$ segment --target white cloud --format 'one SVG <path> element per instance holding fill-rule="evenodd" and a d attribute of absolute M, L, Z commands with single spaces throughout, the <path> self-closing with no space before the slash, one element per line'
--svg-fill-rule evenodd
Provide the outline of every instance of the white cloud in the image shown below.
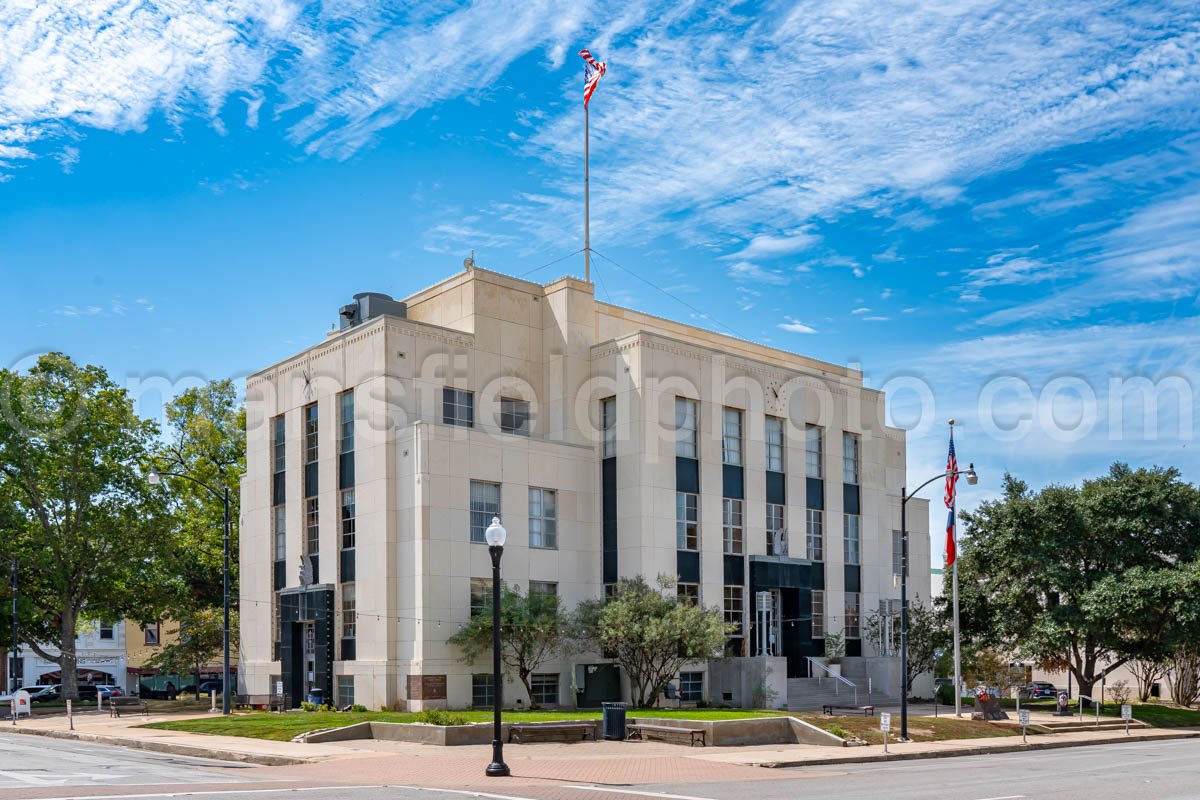
<path fill-rule="evenodd" d="M 67 145 L 62 148 L 55 156 L 62 170 L 66 174 L 71 174 L 78 163 L 80 159 L 80 152 L 78 148 L 73 146 Z"/>
<path fill-rule="evenodd" d="M 868 316 L 862 317 L 863 321 L 870 322 L 884 322 L 889 321 L 890 318 L 886 316 L 872 315 L 874 316 Z"/>
<path fill-rule="evenodd" d="M 780 235 L 759 235 L 752 237 L 746 245 L 740 250 L 724 257 L 730 259 L 740 259 L 769 258 L 796 253 L 810 248 L 819 241 L 819 237 L 805 231 Z"/>
<path fill-rule="evenodd" d="M 789 283 L 789 278 L 785 275 L 775 271 L 765 270 L 754 263 L 742 261 L 734 264 L 729 267 L 727 274 L 734 279 L 774 285 L 783 285 Z"/>
<path fill-rule="evenodd" d="M 860 315 L 869 313 L 872 310 L 868 307 L 860 307 L 852 310 L 851 313 L 854 315 Z"/>
<path fill-rule="evenodd" d="M 813 327 L 793 318 L 788 317 L 785 322 L 779 323 L 776 327 L 789 332 L 803 334 L 814 334 L 818 331 Z"/>

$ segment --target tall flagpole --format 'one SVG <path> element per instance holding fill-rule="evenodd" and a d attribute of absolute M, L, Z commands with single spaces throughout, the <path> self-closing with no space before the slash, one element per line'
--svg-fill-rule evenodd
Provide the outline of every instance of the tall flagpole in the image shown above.
<path fill-rule="evenodd" d="M 961 698 L 961 662 L 959 616 L 959 593 L 956 501 L 955 495 L 952 506 L 953 517 L 952 534 L 954 545 L 955 556 L 952 566 L 952 601 L 954 664 L 954 681 L 955 711 L 956 717 L 961 717 L 962 713 Z M 952 437 L 954 420 L 950 420 Z"/>
<path fill-rule="evenodd" d="M 590 283 L 590 196 L 589 151 L 590 136 L 589 125 L 589 112 L 587 103 L 585 102 L 585 223 L 585 281 Z"/>

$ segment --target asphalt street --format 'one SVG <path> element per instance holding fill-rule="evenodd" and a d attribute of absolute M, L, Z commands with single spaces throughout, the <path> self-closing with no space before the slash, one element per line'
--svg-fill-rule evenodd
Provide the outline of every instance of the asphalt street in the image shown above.
<path fill-rule="evenodd" d="M 402 782 L 403 765 L 397 764 L 397 780 L 389 785 L 351 786 L 317 786 L 293 773 L 284 786 L 270 768 L 261 768 L 60 740 L 0 735 L 0 798 L 41 798 L 45 800 L 91 800 L 95 798 L 212 797 L 217 800 L 295 800 L 307 796 L 331 800 L 455 800 L 466 797 L 512 800 L 787 800 L 803 797 L 836 797 L 840 800 L 912 800 L 936 797 L 940 800 L 1186 800 L 1200 799 L 1200 740 L 1129 743 L 1032 752 L 785 770 L 764 770 L 764 780 L 729 783 L 698 783 L 622 785 L 561 782 L 555 785 L 518 785 L 505 778 L 464 790 L 428 789 Z"/>

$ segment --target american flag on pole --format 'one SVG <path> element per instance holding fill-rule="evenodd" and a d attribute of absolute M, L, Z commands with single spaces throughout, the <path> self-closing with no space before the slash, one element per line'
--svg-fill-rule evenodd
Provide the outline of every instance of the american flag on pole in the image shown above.
<path fill-rule="evenodd" d="M 606 71 L 606 63 L 595 60 L 588 49 L 579 51 L 579 55 L 584 59 L 585 65 L 584 105 L 586 110 L 591 97 L 595 90 L 600 78 Z"/>
<path fill-rule="evenodd" d="M 948 509 L 948 515 L 946 533 L 946 566 L 953 565 L 956 559 L 955 521 L 955 491 L 958 478 L 953 436 L 953 429 L 951 429 L 946 474 L 946 481 L 944 501 Z"/>

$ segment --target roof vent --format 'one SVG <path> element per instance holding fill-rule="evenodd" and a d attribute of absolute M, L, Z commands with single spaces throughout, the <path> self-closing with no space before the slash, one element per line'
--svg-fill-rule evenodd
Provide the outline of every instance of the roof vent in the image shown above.
<path fill-rule="evenodd" d="M 407 307 L 405 303 L 393 300 L 388 294 L 374 292 L 355 293 L 353 302 L 344 306 L 339 310 L 340 326 L 343 330 L 369 321 L 377 317 L 386 315 L 407 318 Z"/>

